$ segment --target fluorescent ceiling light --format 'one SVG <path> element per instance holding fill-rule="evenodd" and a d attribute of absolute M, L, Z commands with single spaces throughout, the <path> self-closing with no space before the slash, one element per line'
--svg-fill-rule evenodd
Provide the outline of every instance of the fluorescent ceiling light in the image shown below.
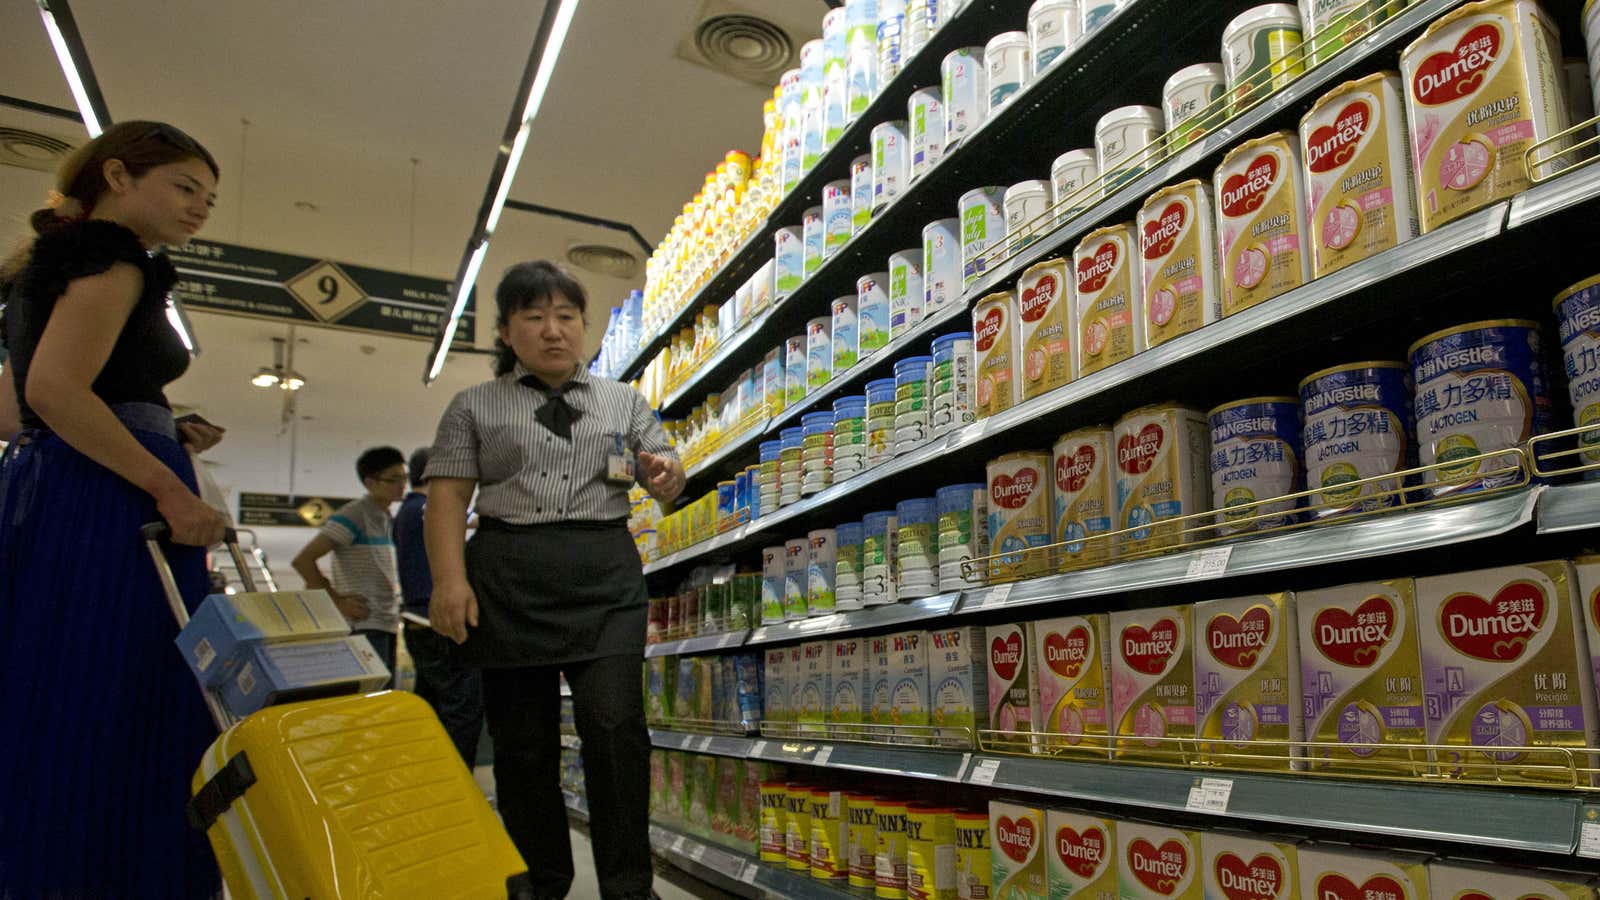
<path fill-rule="evenodd" d="M 93 108 L 83 80 L 73 59 L 65 38 L 56 21 L 53 13 L 44 2 L 40 2 L 39 9 L 50 40 L 86 128 L 91 138 L 96 138 L 103 132 L 103 128 Z"/>
<path fill-rule="evenodd" d="M 552 77 L 560 51 L 578 6 L 578 0 L 562 0 L 548 40 L 527 102 L 522 115 L 522 122 L 529 123 L 535 118 Z"/>
<path fill-rule="evenodd" d="M 197 345 L 184 312 L 174 299 L 169 297 L 167 301 L 166 316 L 173 329 L 177 334 L 191 357 L 198 356 Z"/>
<path fill-rule="evenodd" d="M 455 335 L 460 317 L 464 313 L 466 302 L 470 296 L 488 249 L 488 241 L 486 237 L 477 247 L 469 259 L 457 288 L 452 312 L 441 335 L 441 341 L 436 351 L 426 379 L 430 382 L 438 377 L 442 369 Z"/>
<path fill-rule="evenodd" d="M 510 153 L 487 218 L 484 229 L 486 238 L 494 232 L 502 213 L 522 157 L 525 151 L 531 130 L 529 123 L 524 121 L 513 142 Z"/>

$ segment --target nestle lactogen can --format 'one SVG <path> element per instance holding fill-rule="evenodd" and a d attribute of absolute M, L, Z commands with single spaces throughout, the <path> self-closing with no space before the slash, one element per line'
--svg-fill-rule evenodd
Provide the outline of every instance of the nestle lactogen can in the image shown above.
<path fill-rule="evenodd" d="M 1400 78 L 1395 72 L 1381 72 L 1343 84 L 1322 96 L 1302 119 L 1299 130 L 1308 199 L 1308 225 L 1313 277 L 1321 277 L 1417 236 L 1418 225 Z"/>
<path fill-rule="evenodd" d="M 1085 540 L 1111 530 L 1115 499 L 1114 435 L 1111 428 L 1095 427 L 1070 432 L 1059 437 L 1053 447 L 1053 542 L 1066 544 L 1057 551 L 1057 560 L 1065 566 L 1099 563 L 1110 558 L 1114 550 L 1109 540 Z"/>
<path fill-rule="evenodd" d="M 1538 323 L 1526 320 L 1493 320 L 1466 324 L 1428 335 L 1412 345 L 1409 352 L 1415 386 L 1415 411 L 1420 463 L 1425 468 L 1519 446 L 1534 435 L 1550 430 L 1550 404 Z M 1458 483 L 1431 488 L 1433 496 L 1505 486 L 1521 480 L 1515 455 L 1500 455 L 1432 469 L 1423 478 L 1429 484 L 1449 479 Z"/>
<path fill-rule="evenodd" d="M 986 119 L 988 107 L 987 75 L 984 64 L 984 48 L 975 46 L 954 50 L 946 55 L 941 63 L 942 86 L 941 98 L 943 107 L 946 133 L 945 146 L 946 150 L 977 129 Z"/>
<path fill-rule="evenodd" d="M 1553 304 L 1558 323 L 1574 423 L 1577 427 L 1600 423 L 1600 275 L 1571 286 L 1558 294 Z M 1588 450 L 1565 465 L 1600 465 L 1600 431 L 1591 431 L 1579 435 L 1579 445 Z M 1600 468 L 1587 473 L 1587 477 L 1600 477 Z M 1600 646 L 1594 651 L 1600 656 Z"/>
<path fill-rule="evenodd" d="M 1017 285 L 1020 326 L 1020 400 L 1030 399 L 1069 382 L 1073 376 L 1070 278 L 1068 260 L 1056 258 L 1037 263 L 1023 272 Z"/>
<path fill-rule="evenodd" d="M 1174 73 L 1163 86 L 1163 105 L 1169 152 L 1173 152 L 1192 143 L 1227 117 L 1220 101 L 1225 93 L 1225 77 L 1222 65 L 1211 63 L 1202 63 L 1189 66 Z"/>
<path fill-rule="evenodd" d="M 1074 251 L 1076 288 L 1072 296 L 1072 321 L 1077 352 L 1074 359 L 1074 377 L 1079 378 L 1131 357 L 1142 349 L 1144 310 L 1142 281 L 1137 240 L 1132 223 L 1121 223 L 1089 232 Z"/>
<path fill-rule="evenodd" d="M 1307 487 L 1322 491 L 1308 498 L 1312 516 L 1320 518 L 1355 511 L 1370 511 L 1400 505 L 1400 485 L 1395 479 L 1357 486 L 1352 483 L 1415 467 L 1410 367 L 1401 362 L 1367 361 L 1336 366 L 1308 375 L 1299 385 L 1303 424 L 1302 431 Z"/>
<path fill-rule="evenodd" d="M 1416 186 L 1423 233 L 1529 187 L 1532 182 L 1523 154 L 1533 145 L 1563 131 L 1569 124 L 1558 71 L 1561 55 L 1559 31 L 1552 19 L 1534 0 L 1485 0 L 1460 7 L 1432 23 L 1420 38 L 1406 48 L 1401 57 L 1412 146 L 1416 156 Z M 1568 162 L 1554 153 L 1568 144 L 1564 141 L 1539 155 L 1550 162 L 1539 174 L 1559 172 Z"/>
<path fill-rule="evenodd" d="M 1306 206 L 1298 135 L 1284 130 L 1242 144 L 1227 155 L 1214 177 L 1221 253 L 1222 315 L 1231 315 L 1310 281 L 1310 259 L 1305 244 Z"/>
<path fill-rule="evenodd" d="M 1061 224 L 1095 203 L 1100 197 L 1099 190 L 1091 186 L 1097 184 L 1100 175 L 1094 149 L 1076 149 L 1063 154 L 1054 160 L 1051 171 L 1051 203 L 1055 213 L 1055 224 Z"/>
<path fill-rule="evenodd" d="M 1265 504 L 1260 501 L 1300 492 L 1302 471 L 1300 405 L 1298 398 L 1285 396 L 1253 398 L 1220 405 L 1208 413 L 1211 436 L 1211 485 L 1215 506 L 1222 514 L 1218 516 L 1219 533 L 1228 535 L 1285 526 L 1298 519 L 1293 511 L 1301 505 L 1298 499 Z"/>
<path fill-rule="evenodd" d="M 1011 292 L 1003 291 L 983 297 L 973 311 L 973 336 L 976 379 L 976 414 L 980 420 L 1011 408 L 1017 402 L 1015 369 L 1020 347 L 1020 331 L 1015 298 Z"/>
<path fill-rule="evenodd" d="M 1042 574 L 1046 569 L 1045 554 L 1041 551 L 1025 553 L 1028 549 L 1046 546 L 1050 540 L 1050 492 L 1048 479 L 1052 459 L 1047 453 L 1022 451 L 1004 455 L 990 462 L 987 467 L 988 503 L 988 529 L 990 537 L 990 555 L 1000 557 L 990 561 L 989 572 L 990 580 L 1010 580 Z"/>
<path fill-rule="evenodd" d="M 1116 530 L 1135 529 L 1122 537 L 1120 550 L 1125 556 L 1192 540 L 1194 525 L 1188 526 L 1191 534 L 1180 534 L 1184 529 L 1181 523 L 1159 524 L 1166 520 L 1211 510 L 1208 465 L 1209 435 L 1205 416 L 1196 410 L 1178 406 L 1146 406 L 1124 415 L 1115 425 L 1117 464 L 1116 476 L 1117 516 Z"/>
<path fill-rule="evenodd" d="M 1148 198 L 1138 215 L 1145 309 L 1144 350 L 1205 326 L 1221 317 L 1220 295 L 1217 286 L 1217 243 L 1210 185 L 1195 179 L 1165 188 Z"/>

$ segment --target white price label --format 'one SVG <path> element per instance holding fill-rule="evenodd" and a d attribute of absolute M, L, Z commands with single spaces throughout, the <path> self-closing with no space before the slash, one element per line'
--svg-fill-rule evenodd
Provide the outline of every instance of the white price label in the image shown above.
<path fill-rule="evenodd" d="M 968 767 L 971 762 L 972 753 L 963 753 L 961 763 L 956 776 L 955 780 L 959 782 L 965 779 Z"/>
<path fill-rule="evenodd" d="M 1186 804 L 1186 810 L 1221 814 L 1227 811 L 1233 783 L 1232 779 L 1212 778 L 1202 778 L 1200 783 L 1191 787 Z"/>
<path fill-rule="evenodd" d="M 706 847 L 701 844 L 695 844 L 690 847 L 688 852 L 689 858 L 698 863 L 703 862 L 706 852 Z"/>
<path fill-rule="evenodd" d="M 686 842 L 684 838 L 680 836 L 675 836 L 670 845 L 671 852 L 677 855 L 684 855 L 686 848 Z"/>
<path fill-rule="evenodd" d="M 768 743 L 764 740 L 760 740 L 755 742 L 750 752 L 750 757 L 755 758 L 761 758 L 766 749 Z"/>
<path fill-rule="evenodd" d="M 1001 761 L 997 759 L 985 759 L 978 762 L 973 768 L 967 779 L 968 783 L 978 785 L 992 785 L 996 777 Z"/>
<path fill-rule="evenodd" d="M 979 609 L 987 609 L 1005 606 L 1014 587 L 1010 582 L 989 589 Z"/>
<path fill-rule="evenodd" d="M 738 644 L 741 632 L 727 632 L 718 642 L 718 648 L 726 648 Z"/>
<path fill-rule="evenodd" d="M 748 863 L 744 863 L 739 879 L 743 883 L 753 885 L 759 872 L 759 868 L 756 864 Z"/>
<path fill-rule="evenodd" d="M 812 761 L 814 765 L 821 766 L 827 765 L 831 757 L 833 746 L 827 745 L 818 749 Z"/>
<path fill-rule="evenodd" d="M 1206 578 L 1219 576 L 1225 573 L 1231 554 L 1232 546 L 1212 548 L 1201 551 L 1190 561 L 1187 572 L 1187 578 Z"/>
<path fill-rule="evenodd" d="M 1585 822 L 1581 826 L 1579 843 L 1576 854 L 1581 857 L 1600 858 L 1600 822 Z"/>
<path fill-rule="evenodd" d="M 710 736 L 704 736 L 699 739 L 697 749 L 700 753 L 708 752 L 714 739 Z"/>

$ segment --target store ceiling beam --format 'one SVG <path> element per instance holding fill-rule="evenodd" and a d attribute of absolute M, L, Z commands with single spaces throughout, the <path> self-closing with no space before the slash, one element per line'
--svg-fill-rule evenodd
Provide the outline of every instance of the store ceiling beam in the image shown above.
<path fill-rule="evenodd" d="M 81 114 L 73 110 L 11 96 L 0 94 L 0 105 L 7 106 L 27 111 L 64 119 L 83 124 L 84 120 Z"/>
<path fill-rule="evenodd" d="M 577 212 L 549 207 L 518 200 L 508 200 L 504 203 L 506 208 L 524 212 L 561 218 L 580 223 L 622 232 L 630 236 L 647 255 L 655 248 L 630 224 Z"/>

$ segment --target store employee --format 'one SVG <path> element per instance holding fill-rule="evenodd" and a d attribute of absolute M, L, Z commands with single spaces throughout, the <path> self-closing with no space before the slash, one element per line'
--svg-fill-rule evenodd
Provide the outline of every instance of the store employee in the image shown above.
<path fill-rule="evenodd" d="M 538 260 L 509 268 L 497 290 L 497 378 L 458 393 L 442 416 L 427 473 L 431 492 L 424 526 L 433 575 L 432 628 L 454 640 L 463 663 L 483 670 L 484 709 L 495 752 L 494 770 L 500 811 L 540 896 L 565 896 L 574 874 L 559 778 L 560 673 L 571 686 L 593 832 L 608 839 L 592 844 L 602 893 L 605 898 L 648 898 L 651 890 L 648 808 L 650 747 L 640 682 L 648 600 L 640 560 L 627 528 L 629 488 L 636 480 L 665 505 L 682 493 L 686 477 L 657 418 L 641 395 L 625 384 L 592 376 L 580 365 L 587 307 L 583 287 L 551 263 Z M 464 544 L 467 509 L 476 489 L 479 530 Z"/>

